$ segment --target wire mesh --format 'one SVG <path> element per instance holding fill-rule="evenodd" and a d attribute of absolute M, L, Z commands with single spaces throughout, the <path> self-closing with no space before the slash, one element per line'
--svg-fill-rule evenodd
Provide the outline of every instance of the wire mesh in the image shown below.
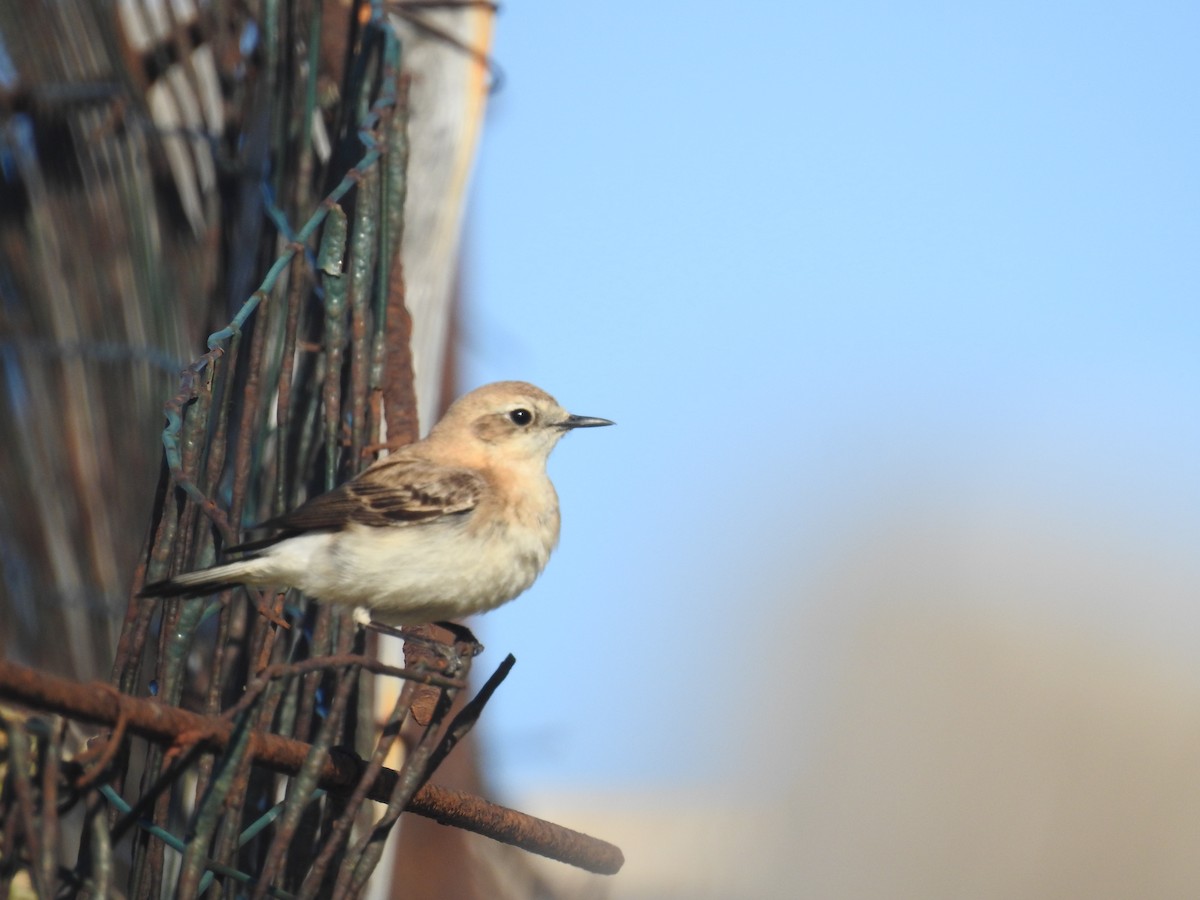
<path fill-rule="evenodd" d="M 604 873 L 621 867 L 620 851 L 584 835 L 427 783 L 431 773 L 464 736 L 514 661 L 506 658 L 473 700 L 453 710 L 479 648 L 466 632 L 434 644 L 421 636 L 409 666 L 388 666 L 372 657 L 369 639 L 345 610 L 307 603 L 302 596 L 236 589 L 209 600 L 131 599 L 123 619 L 109 685 L 74 683 L 0 659 L 0 697 L 22 705 L 0 708 L 0 895 L 337 897 L 360 895 L 400 814 L 408 810 Z M 152 134 L 179 175 L 172 140 L 213 153 L 228 201 L 221 283 L 233 301 L 227 320 L 208 337 L 206 351 L 182 369 L 165 407 L 164 465 L 132 593 L 143 584 L 212 563 L 252 527 L 351 477 L 384 448 L 414 440 L 417 429 L 411 334 L 401 256 L 408 163 L 408 82 L 400 67 L 402 46 L 377 3 L 350 17 L 337 101 L 321 109 L 321 53 L 329 53 L 328 8 L 318 0 L 266 1 L 257 12 L 255 49 L 239 63 L 257 70 L 233 85 L 244 113 L 236 148 L 186 128 Z M 374 721 L 372 694 L 377 679 L 399 679 L 404 685 L 384 722 Z M 187 223 L 200 230 L 216 213 L 199 189 L 182 205 Z M 239 7 L 218 3 L 213 8 L 222 23 L 236 23 Z M 101 724 L 106 731 L 89 737 L 83 723 Z"/>
<path fill-rule="evenodd" d="M 295 596 L 258 594 L 248 606 L 241 591 L 228 591 L 213 602 L 131 600 L 119 641 L 111 680 L 121 695 L 146 696 L 228 720 L 230 736 L 218 753 L 205 748 L 205 732 L 176 734 L 171 743 L 127 741 L 115 733 L 91 768 L 76 759 L 72 789 L 59 796 L 65 733 L 61 721 L 6 717 L 7 757 L 0 894 L 22 873 L 41 897 L 80 888 L 103 896 L 116 888 L 123 867 L 129 897 L 192 896 L 211 890 L 262 896 L 357 896 L 379 856 L 380 842 L 425 779 L 451 699 L 464 683 L 474 648 L 453 644 L 416 674 L 439 692 L 435 716 L 404 762 L 378 821 L 362 803 L 404 721 L 413 692 L 405 690 L 379 736 L 369 714 L 366 639 L 345 611 L 312 605 Z M 399 249 L 405 166 L 405 115 L 397 39 L 376 8 L 353 36 L 342 125 L 328 169 L 356 154 L 337 179 L 321 172 L 313 144 L 320 19 L 317 5 L 303 2 L 264 13 L 261 49 L 271 134 L 261 201 L 278 231 L 250 248 L 231 248 L 230 254 L 274 255 L 263 280 L 180 376 L 178 393 L 166 404 L 165 468 L 138 583 L 206 564 L 239 539 L 244 527 L 270 518 L 347 478 L 370 462 L 364 447 L 378 445 L 386 409 L 412 405 L 411 372 L 388 367 L 386 306 Z M 372 759 L 349 798 L 318 789 L 319 774 L 337 746 Z M 267 733 L 308 744 L 299 770 L 287 775 L 252 766 L 254 741 Z M 59 866 L 58 805 L 84 809 L 86 842 L 74 867 Z M 315 203 L 313 189 L 325 177 L 336 183 Z M 389 670 L 383 677 L 408 677 L 404 670 Z"/>

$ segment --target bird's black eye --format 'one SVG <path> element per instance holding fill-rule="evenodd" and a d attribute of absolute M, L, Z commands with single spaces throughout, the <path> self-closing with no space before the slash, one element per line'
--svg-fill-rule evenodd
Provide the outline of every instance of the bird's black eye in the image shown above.
<path fill-rule="evenodd" d="M 532 421 L 533 417 L 532 413 L 528 409 L 520 408 L 510 412 L 509 417 L 512 422 L 519 426 L 523 426 L 527 425 Z"/>

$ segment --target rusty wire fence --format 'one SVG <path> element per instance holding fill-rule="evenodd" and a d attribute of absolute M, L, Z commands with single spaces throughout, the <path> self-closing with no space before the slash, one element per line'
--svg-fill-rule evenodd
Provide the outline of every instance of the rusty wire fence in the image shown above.
<path fill-rule="evenodd" d="M 479 648 L 466 634 L 441 643 L 424 634 L 402 668 L 380 664 L 348 611 L 306 603 L 300 596 L 236 589 L 207 600 L 130 600 L 108 685 L 74 683 L 0 660 L 0 696 L 21 705 L 0 707 L 0 897 L 25 888 L 40 896 L 131 896 L 355 897 L 361 894 L 402 811 L 415 812 L 599 872 L 620 868 L 620 851 L 602 841 L 427 783 L 438 764 L 464 736 L 513 662 L 506 658 L 471 701 L 454 707 Z M 304 72 L 269 93 L 273 165 L 259 186 L 273 229 L 250 253 L 266 276 L 225 326 L 208 337 L 207 350 L 181 372 L 177 393 L 166 401 L 165 464 L 134 592 L 141 584 L 213 563 L 252 524 L 273 517 L 354 475 L 385 448 L 417 437 L 410 339 L 400 258 L 407 161 L 406 82 L 400 67 L 401 44 L 377 7 L 350 38 L 343 107 L 325 163 L 313 145 L 319 16 L 306 42 L 289 42 L 286 29 L 265 36 L 265 72 Z M 403 686 L 386 721 L 376 722 L 372 690 L 378 679 L 400 679 Z M 286 59 L 290 47 L 310 47 L 308 59 Z"/>

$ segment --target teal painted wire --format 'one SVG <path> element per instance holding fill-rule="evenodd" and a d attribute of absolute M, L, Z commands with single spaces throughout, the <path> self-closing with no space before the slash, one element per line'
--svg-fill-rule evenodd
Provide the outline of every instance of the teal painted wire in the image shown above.
<path fill-rule="evenodd" d="M 143 831 L 160 840 L 170 848 L 181 854 L 185 852 L 187 843 L 170 832 L 144 819 L 139 819 L 137 824 Z M 278 817 L 284 804 L 276 804 L 247 827 L 239 837 L 239 846 L 243 846 L 255 837 Z M 253 878 L 249 874 L 214 864 L 205 874 L 200 883 L 199 893 L 203 894 L 211 885 L 216 873 L 228 876 L 240 882 L 250 884 Z M 102 784 L 97 788 L 108 802 L 122 815 L 128 815 L 133 808 L 110 785 Z M 285 900 L 292 900 L 292 895 L 274 888 L 269 888 L 271 896 Z M 324 790 L 316 789 L 309 800 L 317 800 L 324 796 Z"/>
<path fill-rule="evenodd" d="M 178 852 L 182 853 L 186 847 L 185 842 L 164 829 L 146 820 L 139 819 L 137 823 L 140 828 Z M 131 812 L 132 808 L 110 785 L 102 784 L 97 788 L 108 802 L 123 815 L 127 815 Z"/>
<path fill-rule="evenodd" d="M 380 95 L 360 124 L 359 137 L 367 149 L 362 158 L 322 202 L 273 264 L 255 292 L 246 300 L 227 326 L 209 335 L 206 343 L 210 354 L 219 351 L 223 343 L 237 334 L 296 254 L 326 218 L 330 209 L 356 185 L 364 172 L 376 163 L 381 155 L 380 142 L 371 129 L 379 119 L 379 110 L 396 104 L 396 91 L 394 79 L 385 79 Z M 178 410 L 168 409 L 167 415 L 168 422 L 161 435 L 169 469 L 174 473 L 181 473 L 181 459 L 178 438 L 182 425 L 182 415 Z M 391 28 L 381 27 L 384 43 L 384 65 L 397 73 L 399 63 L 399 42 Z M 176 479 L 192 499 L 202 503 L 205 499 L 193 484 Z M 373 3 L 373 24 L 382 20 L 382 4 Z M 191 366 L 196 375 L 207 366 L 209 360 L 203 357 Z"/>

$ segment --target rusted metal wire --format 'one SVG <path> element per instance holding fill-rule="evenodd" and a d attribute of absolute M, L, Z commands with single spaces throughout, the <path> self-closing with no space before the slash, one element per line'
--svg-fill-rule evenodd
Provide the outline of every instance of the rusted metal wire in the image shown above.
<path fill-rule="evenodd" d="M 322 113 L 315 102 L 324 18 L 314 0 L 266 6 L 254 63 L 256 106 L 242 123 L 228 195 L 239 198 L 229 217 L 221 312 L 214 312 L 205 351 L 182 369 L 165 405 L 164 456 L 154 510 L 108 685 L 81 684 L 0 661 L 0 697 L 40 711 L 36 716 L 11 715 L 0 706 L 0 898 L 23 878 L 42 896 L 81 891 L 138 898 L 216 893 L 257 897 L 356 897 L 379 861 L 385 836 L 406 810 L 596 872 L 616 872 L 622 856 L 614 846 L 484 800 L 428 784 L 431 774 L 468 732 L 514 661 L 509 657 L 453 718 L 451 702 L 468 687 L 469 666 L 480 648 L 464 633 L 444 647 L 405 632 L 406 667 L 389 666 L 372 657 L 346 609 L 315 605 L 293 594 L 227 591 L 213 602 L 139 599 L 136 590 L 171 573 L 210 564 L 248 530 L 360 471 L 380 451 L 417 438 L 416 392 L 401 246 L 408 179 L 408 75 L 401 71 L 399 43 L 375 0 L 370 21 L 354 21 L 338 109 Z M 403 686 L 381 729 L 370 697 L 378 678 L 402 678 Z M 57 715 L 108 728 L 85 748 L 69 745 Z M 82 835 L 74 869 L 58 856 L 67 827 Z M 402 766 L 385 766 L 403 725 L 407 747 Z M 317 154 L 314 135 L 332 127 L 332 155 Z"/>
<path fill-rule="evenodd" d="M 200 752 L 223 753 L 235 739 L 244 734 L 246 756 L 259 766 L 288 775 L 301 772 L 313 745 L 264 732 L 240 732 L 229 718 L 204 716 L 148 699 L 119 696 L 112 690 L 59 678 L 0 659 L 0 698 L 95 724 L 113 726 L 124 718 L 128 732 L 168 747 L 194 746 Z M 607 842 L 489 802 L 473 795 L 427 784 L 414 792 L 405 810 L 601 874 L 618 872 L 624 860 L 620 850 Z M 354 789 L 369 764 L 350 752 L 331 752 L 317 769 L 317 785 L 327 791 L 346 792 Z M 380 766 L 378 778 L 365 790 L 365 798 L 387 803 L 401 783 L 401 772 Z M 28 787 L 27 783 L 17 789 L 21 816 L 32 822 L 34 805 L 28 793 L 22 801 L 20 791 Z M 344 666 L 345 659 L 333 659 L 331 666 Z"/>

